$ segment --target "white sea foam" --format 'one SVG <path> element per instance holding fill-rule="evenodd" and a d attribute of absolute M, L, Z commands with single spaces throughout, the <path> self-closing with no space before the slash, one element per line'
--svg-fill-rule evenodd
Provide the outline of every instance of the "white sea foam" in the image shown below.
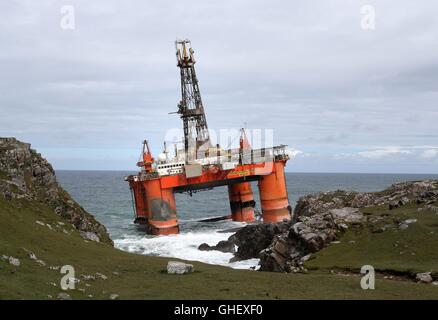
<path fill-rule="evenodd" d="M 214 230 L 204 231 L 187 232 L 176 235 L 165 236 L 147 237 L 139 235 L 126 235 L 121 239 L 114 240 L 116 247 L 122 250 L 147 255 L 152 255 L 156 256 L 177 258 L 187 260 L 204 262 L 205 263 L 226 266 L 237 269 L 243 269 L 258 268 L 259 259 L 251 259 L 230 263 L 229 260 L 233 257 L 233 253 L 224 253 L 216 250 L 208 251 L 202 251 L 198 250 L 198 246 L 203 243 L 214 245 L 223 240 L 225 240 L 234 233 L 219 233 Z"/>

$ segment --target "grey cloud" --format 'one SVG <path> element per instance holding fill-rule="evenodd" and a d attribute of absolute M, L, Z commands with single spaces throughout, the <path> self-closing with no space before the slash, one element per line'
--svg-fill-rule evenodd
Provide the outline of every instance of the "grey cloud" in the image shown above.
<path fill-rule="evenodd" d="M 403 1 L 368 1 L 377 9 L 376 31 L 364 31 L 360 27 L 362 1 L 273 1 L 269 2 L 244 0 L 215 2 L 197 1 L 162 1 L 158 2 L 101 0 L 48 1 L 42 2 L 18 0 L 0 2 L 0 136 L 14 135 L 31 142 L 42 151 L 46 150 L 57 168 L 75 167 L 95 169 L 99 159 L 114 154 L 111 164 L 114 168 L 133 168 L 140 141 L 146 137 L 150 139 L 155 152 L 161 148 L 161 142 L 167 129 L 181 126 L 178 116 L 167 113 L 175 110 L 179 95 L 179 74 L 175 64 L 173 42 L 176 37 L 187 37 L 192 40 L 198 62 L 197 70 L 210 128 L 241 127 L 245 121 L 249 127 L 275 129 L 275 142 L 288 144 L 306 154 L 321 153 L 322 160 L 307 168 L 314 170 L 318 163 L 326 168 L 324 161 L 339 153 L 348 154 L 388 146 L 436 145 L 438 112 L 436 84 L 438 80 L 438 21 L 435 16 L 438 8 L 438 3 Z M 76 9 L 76 31 L 63 31 L 60 27 L 60 6 L 71 3 Z M 411 171 L 423 170 L 424 163 L 413 159 L 408 166 L 399 159 L 393 159 L 400 170 Z M 327 161 L 335 171 L 342 171 L 346 163 Z M 379 168 L 374 162 L 364 162 L 362 169 L 372 171 Z M 306 164 L 298 162 L 291 170 L 306 170 Z M 56 156 L 56 149 L 67 147 L 62 156 Z M 87 149 L 95 150 L 90 157 Z"/>

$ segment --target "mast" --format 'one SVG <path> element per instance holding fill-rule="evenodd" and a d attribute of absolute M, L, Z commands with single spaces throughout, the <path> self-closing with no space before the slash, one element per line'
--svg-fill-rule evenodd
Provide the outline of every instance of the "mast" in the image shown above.
<path fill-rule="evenodd" d="M 193 54 L 194 52 L 188 39 L 175 41 L 176 51 L 177 65 L 180 69 L 181 83 L 181 91 L 182 99 L 178 105 L 178 112 L 184 124 L 184 136 L 185 158 L 186 163 L 197 158 L 198 149 L 206 150 L 211 147 L 207 123 L 198 83 L 194 66 L 195 61 Z"/>

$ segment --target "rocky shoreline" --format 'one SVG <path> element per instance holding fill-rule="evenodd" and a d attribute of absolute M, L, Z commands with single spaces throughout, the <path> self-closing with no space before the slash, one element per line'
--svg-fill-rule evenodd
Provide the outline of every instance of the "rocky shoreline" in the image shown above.
<path fill-rule="evenodd" d="M 68 194 L 57 182 L 55 173 L 52 166 L 41 155 L 31 148 L 30 144 L 21 142 L 14 138 L 0 138 L 0 196 L 10 201 L 15 199 L 30 202 L 35 201 L 50 208 L 58 215 L 78 229 L 83 237 L 89 240 L 102 242 L 113 245 L 105 227 L 96 220 L 68 195 Z"/>
<path fill-rule="evenodd" d="M 222 241 L 219 248 L 233 248 L 226 252 L 234 253 L 233 261 L 254 258 L 260 258 L 260 271 L 285 272 L 299 272 L 306 271 L 303 264 L 311 258 L 313 254 L 339 241 L 347 230 L 352 229 L 370 228 L 372 233 L 379 233 L 394 229 L 402 230 L 408 228 L 410 224 L 415 223 L 416 219 L 399 220 L 388 215 L 379 216 L 367 215 L 362 209 L 370 207 L 382 207 L 389 211 L 411 204 L 418 205 L 417 213 L 424 211 L 438 213 L 438 208 L 435 204 L 438 200 L 438 180 L 427 180 L 423 181 L 398 183 L 381 192 L 369 192 L 363 193 L 338 190 L 307 195 L 300 198 L 295 207 L 292 221 L 274 223 L 249 225 L 239 230 L 226 241 Z M 420 275 L 417 276 L 423 279 L 430 277 Z M 213 246 L 208 249 L 213 250 L 217 248 Z"/>

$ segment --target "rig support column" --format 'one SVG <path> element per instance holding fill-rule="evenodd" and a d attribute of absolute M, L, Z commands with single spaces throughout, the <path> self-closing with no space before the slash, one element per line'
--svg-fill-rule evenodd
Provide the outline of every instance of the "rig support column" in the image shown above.
<path fill-rule="evenodd" d="M 130 184 L 132 199 L 136 217 L 134 222 L 138 224 L 143 225 L 147 224 L 149 216 L 149 212 L 147 200 L 146 196 L 146 192 L 142 183 L 135 183 L 131 180 Z"/>
<path fill-rule="evenodd" d="M 249 222 L 254 221 L 254 209 L 255 203 L 251 186 L 249 182 L 242 182 L 228 185 L 229 198 L 232 215 L 232 221 Z"/>
<path fill-rule="evenodd" d="M 272 163 L 273 169 L 271 174 L 262 177 L 258 184 L 259 188 L 260 197 L 263 219 L 264 222 L 278 222 L 284 219 L 291 219 L 291 208 L 289 203 L 284 170 L 285 161 L 276 161 Z"/>
<path fill-rule="evenodd" d="M 162 189 L 161 184 L 159 179 L 154 179 L 152 180 L 144 181 L 145 185 L 146 195 L 149 211 L 148 225 L 149 227 L 149 233 L 155 235 L 166 235 L 179 233 L 179 227 L 176 214 L 176 206 L 174 194 L 172 188 Z"/>

